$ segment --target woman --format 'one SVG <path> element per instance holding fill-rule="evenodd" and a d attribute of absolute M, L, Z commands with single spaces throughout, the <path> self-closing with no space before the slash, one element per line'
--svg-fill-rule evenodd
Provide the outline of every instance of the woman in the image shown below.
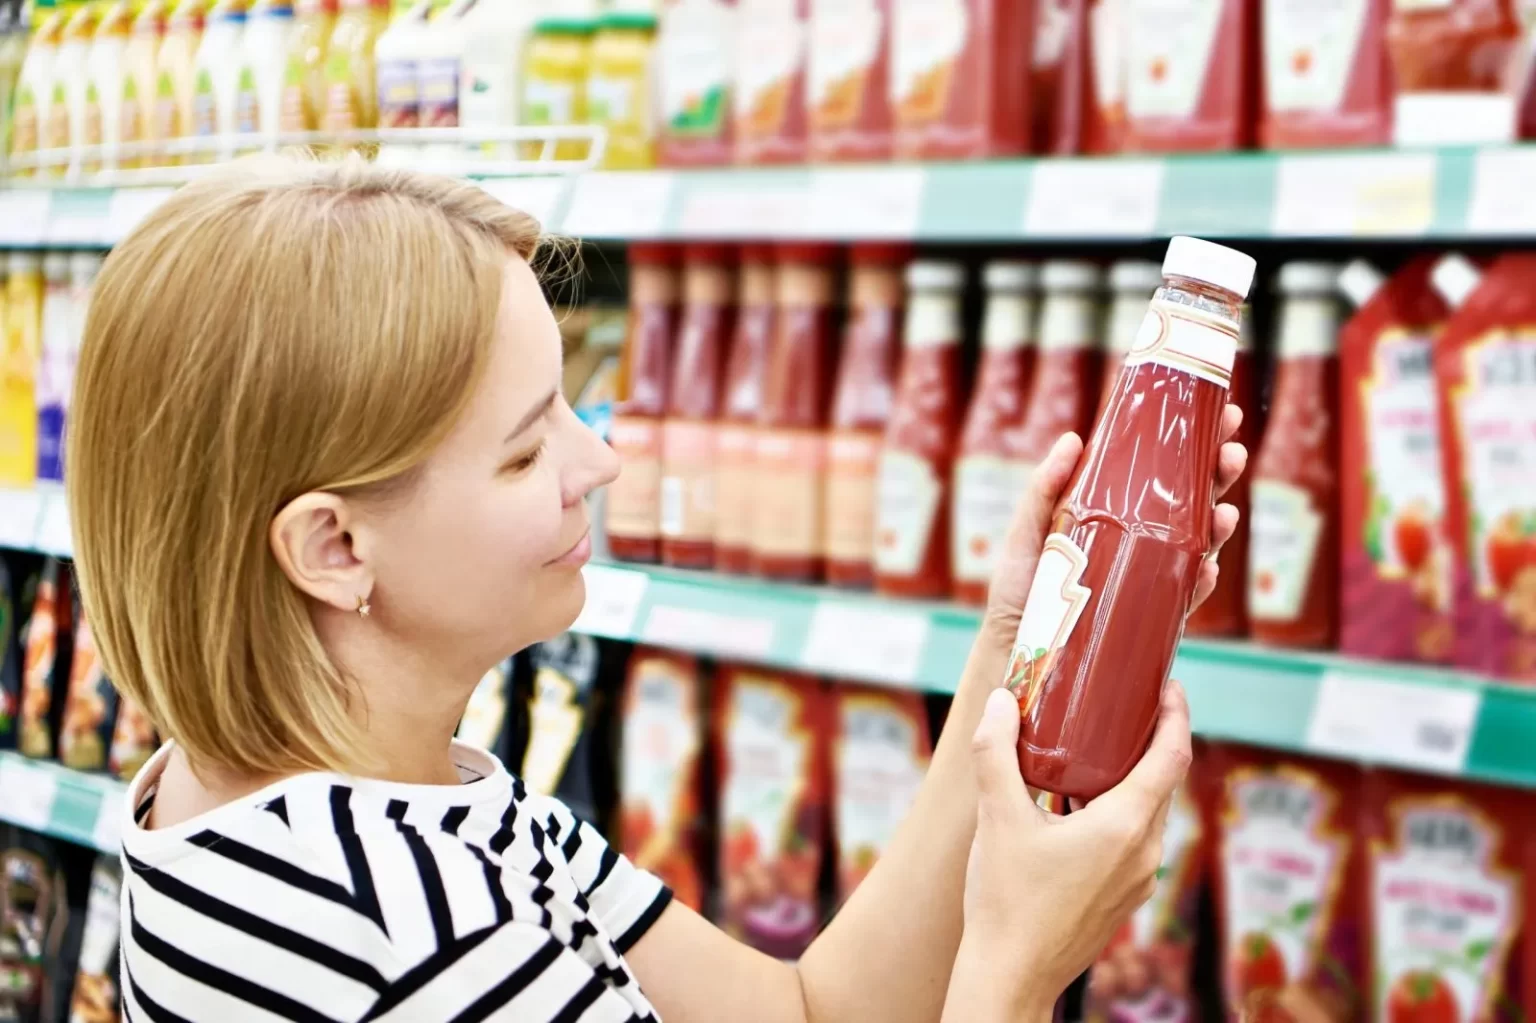
<path fill-rule="evenodd" d="M 69 491 L 84 602 L 111 675 L 170 739 L 134 782 L 124 825 L 124 984 L 128 1020 L 459 1020 L 878 1021 L 1039 1019 L 1154 883 L 1163 816 L 1190 759 L 1187 715 L 1178 687 L 1171 687 L 1151 749 L 1126 783 L 1070 818 L 1047 818 L 1029 799 L 1013 756 L 1018 710 L 998 685 L 1046 523 L 1081 448 L 1064 437 L 1037 473 L 924 786 L 894 846 L 797 965 L 776 961 L 726 938 L 554 801 L 531 794 L 491 756 L 452 741 L 471 690 L 491 664 L 569 627 L 585 599 L 580 568 L 590 553 L 584 497 L 620 472 L 614 453 L 580 424 L 560 395 L 560 337 L 532 268 L 538 225 L 468 184 L 365 166 L 261 161 L 237 165 L 182 189 L 112 252 L 95 287 L 71 410 Z M 1229 444 L 1217 486 L 1237 476 L 1245 455 Z M 1213 543 L 1230 536 L 1236 512 L 1223 506 Z"/>

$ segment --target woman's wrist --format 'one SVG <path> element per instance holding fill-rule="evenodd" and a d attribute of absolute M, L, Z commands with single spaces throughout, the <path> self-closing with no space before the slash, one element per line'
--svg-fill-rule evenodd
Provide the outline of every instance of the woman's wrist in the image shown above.
<path fill-rule="evenodd" d="M 945 1003 L 944 1023 L 1051 1023 L 1057 993 L 1049 991 L 1011 951 L 1007 942 L 992 942 L 978 939 L 968 930 L 961 943 L 951 975 Z"/>

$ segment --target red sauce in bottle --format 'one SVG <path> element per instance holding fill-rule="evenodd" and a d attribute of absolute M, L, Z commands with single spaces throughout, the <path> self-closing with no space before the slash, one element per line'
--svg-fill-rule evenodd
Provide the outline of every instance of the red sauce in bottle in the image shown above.
<path fill-rule="evenodd" d="M 1397 91 L 1394 113 L 1394 134 L 1398 144 L 1500 141 L 1513 135 L 1517 123 L 1516 96 L 1521 83 L 1515 80 L 1522 68 L 1522 29 L 1513 0 L 1444 0 L 1440 2 L 1395 2 L 1385 30 Z M 1493 124 L 1489 134 L 1490 118 L 1508 117 L 1507 124 Z"/>
<path fill-rule="evenodd" d="M 1102 378 L 1102 388 L 1094 422 L 1101 420 L 1121 381 L 1120 371 L 1126 355 L 1133 347 L 1151 298 L 1162 282 L 1161 268 L 1156 264 L 1148 261 L 1121 261 L 1111 267 L 1109 278 L 1112 296 L 1106 327 L 1105 350 Z"/>
<path fill-rule="evenodd" d="M 833 585 L 864 588 L 872 587 L 876 480 L 881 445 L 893 402 L 895 373 L 899 354 L 902 307 L 902 268 L 910 254 L 907 247 L 894 245 L 855 245 L 851 251 L 852 268 L 849 285 L 849 312 L 832 405 L 828 473 L 823 514 L 826 530 L 826 580 Z"/>
<path fill-rule="evenodd" d="M 1279 322 L 1278 358 L 1269 418 L 1253 467 L 1248 603 L 1251 636 L 1263 642 L 1292 647 L 1333 648 L 1338 627 L 1339 478 L 1338 389 L 1336 269 L 1328 264 L 1292 263 L 1282 267 L 1278 283 L 1283 299 Z"/>
<path fill-rule="evenodd" d="M 1100 390 L 1102 360 L 1096 296 L 1102 274 L 1093 264 L 1076 261 L 1051 261 L 1043 265 L 1041 279 L 1044 290 L 1035 373 L 1026 400 L 1024 417 L 1018 427 L 1003 434 L 1008 459 L 1019 463 L 1019 481 L 1022 485 L 1062 434 L 1072 431 L 1084 436 L 1092 425 Z"/>
<path fill-rule="evenodd" d="M 825 485 L 826 429 L 832 378 L 834 250 L 827 246 L 808 244 L 781 245 L 776 285 L 776 330 L 767 365 L 764 396 L 754 448 L 755 456 L 752 554 L 754 571 L 765 577 L 785 581 L 818 581 L 824 568 L 823 490 Z"/>
<path fill-rule="evenodd" d="M 714 556 L 717 419 L 721 401 L 721 373 L 735 316 L 736 278 L 731 249 L 722 245 L 690 245 L 684 252 L 683 307 L 676 339 L 666 421 L 663 426 L 660 524 L 662 560 L 669 565 L 699 569 L 712 567 Z"/>
<path fill-rule="evenodd" d="M 1391 134 L 1393 85 L 1385 38 L 1391 0 L 1349 0 L 1324 6 L 1301 0 L 1262 0 L 1263 109 L 1259 126 L 1259 144 L 1265 148 L 1309 148 L 1387 144 Z"/>
<path fill-rule="evenodd" d="M 807 85 L 811 158 L 818 161 L 882 161 L 890 158 L 892 143 L 892 121 L 890 97 L 890 14 L 892 0 L 812 0 L 810 49 Z"/>
<path fill-rule="evenodd" d="M 735 49 L 734 106 L 735 162 L 746 164 L 794 163 L 804 161 L 807 152 L 806 59 L 810 0 L 739 0 L 737 11 L 737 45 Z"/>
<path fill-rule="evenodd" d="M 889 596 L 937 599 L 950 591 L 949 538 L 949 489 L 963 400 L 960 390 L 959 348 L 961 340 L 960 304 L 964 281 L 962 264 L 924 260 L 910 265 L 907 274 L 909 295 L 903 333 L 903 350 L 896 396 L 881 451 L 877 490 L 874 559 L 876 591 Z"/>
<path fill-rule="evenodd" d="M 1025 463 L 1009 458 L 1004 431 L 1017 429 L 1025 414 L 1025 401 L 1032 383 L 1037 355 L 1035 341 L 1037 272 L 1031 263 L 995 260 L 987 264 L 983 273 L 987 296 L 982 325 L 982 348 L 977 378 L 961 434 L 954 476 L 951 565 L 954 578 L 952 596 L 959 601 L 977 606 L 984 605 L 994 568 L 1026 479 Z"/>
<path fill-rule="evenodd" d="M 1240 148 L 1250 142 L 1255 114 L 1258 0 L 1186 0 L 1172 5 L 1164 0 L 1126 0 L 1123 7 L 1126 19 L 1122 39 L 1125 46 L 1127 123 L 1124 149 L 1148 152 L 1226 150 Z"/>
<path fill-rule="evenodd" d="M 666 412 L 678 288 L 675 249 L 663 245 L 639 244 L 630 246 L 630 320 L 623 358 L 624 398 L 617 404 L 609 441 L 622 460 L 620 475 L 608 488 L 606 499 L 606 526 L 610 550 L 617 559 L 655 562 L 660 554 L 659 536 L 662 420 Z"/>
<path fill-rule="evenodd" d="M 1146 749 L 1203 559 L 1208 554 L 1220 426 L 1237 339 L 1241 301 L 1252 280 L 1253 261 L 1238 252 L 1195 239 L 1174 238 L 1164 265 L 1165 282 L 1154 299 L 1122 374 L 1129 377 L 1087 446 L 1040 555 L 1005 680 L 1019 701 L 1023 724 L 1017 749 L 1024 778 L 1031 786 L 1078 799 L 1093 799 L 1123 779 Z"/>
<path fill-rule="evenodd" d="M 752 565 L 751 547 L 754 524 L 755 483 L 754 479 L 756 430 L 762 407 L 768 357 L 775 325 L 776 279 L 772 247 L 754 244 L 743 248 L 740 275 L 739 309 L 725 373 L 720 422 L 716 432 L 715 569 L 738 573 L 750 572 Z"/>

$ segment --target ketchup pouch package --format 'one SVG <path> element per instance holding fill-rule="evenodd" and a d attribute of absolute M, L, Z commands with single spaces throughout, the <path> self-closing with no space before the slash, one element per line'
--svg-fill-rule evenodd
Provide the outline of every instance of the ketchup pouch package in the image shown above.
<path fill-rule="evenodd" d="M 56 739 L 61 719 L 68 674 L 71 633 L 71 601 L 69 569 L 56 559 L 48 559 L 38 585 L 26 631 L 19 718 L 18 747 L 28 757 L 50 759 L 56 754 Z"/>
<path fill-rule="evenodd" d="M 1436 348 L 1435 361 L 1439 397 L 1448 533 L 1461 548 L 1455 562 L 1455 663 L 1468 668 L 1520 681 L 1536 681 L 1536 441 L 1536 254 L 1501 255 L 1450 320 Z"/>
<path fill-rule="evenodd" d="M 1125 0 L 1122 8 L 1125 21 L 1120 38 L 1125 48 L 1127 118 L 1124 147 L 1128 151 L 1206 151 L 1237 149 L 1250 142 L 1254 117 L 1258 0 Z"/>
<path fill-rule="evenodd" d="M 92 871 L 79 957 L 69 1009 L 69 1023 L 117 1023 L 120 1000 L 119 967 L 120 912 L 122 876 L 116 856 L 98 856 Z"/>
<path fill-rule="evenodd" d="M 1383 282 L 1366 264 L 1353 264 L 1341 274 L 1341 286 L 1351 298 L 1364 299 L 1340 332 L 1342 561 L 1341 648 L 1346 653 L 1383 660 L 1448 661 L 1452 643 L 1450 588 L 1452 553 L 1444 531 L 1445 489 L 1442 473 L 1442 444 L 1434 370 L 1436 338 L 1450 312 L 1430 282 L 1433 259 L 1415 259 Z"/>
<path fill-rule="evenodd" d="M 578 818 L 601 828 L 611 804 L 609 791 L 605 791 L 604 765 L 598 762 L 607 754 L 606 743 L 599 738 L 603 694 L 599 686 L 601 647 L 592 636 L 568 632 L 532 647 L 533 683 L 528 703 L 529 731 L 520 774 L 530 790 L 560 799 Z"/>
<path fill-rule="evenodd" d="M 728 933 L 779 959 L 797 959 L 815 935 L 821 922 L 818 886 L 825 834 L 827 697 L 818 681 L 786 673 L 741 667 L 725 668 L 718 694 L 717 721 L 720 790 L 719 794 L 721 921 Z"/>
<path fill-rule="evenodd" d="M 1373 982 L 1369 1019 L 1383 1023 L 1454 1020 L 1464 1023 L 1513 1023 L 1524 1018 L 1521 1011 L 1522 859 L 1532 805 L 1528 795 L 1514 791 L 1390 772 L 1371 772 L 1366 779 L 1370 957 Z"/>
<path fill-rule="evenodd" d="M 1215 839 L 1213 860 L 1224 999 L 1229 1020 L 1325 1021 L 1343 1023 L 1360 1019 L 1363 859 L 1356 833 L 1362 775 L 1356 767 L 1331 762 L 1295 759 L 1237 747 L 1212 747 L 1209 772 Z"/>
<path fill-rule="evenodd" d="M 701 784 L 702 751 L 705 728 L 701 706 L 700 670 L 697 661 L 688 655 L 638 647 L 630 657 L 623 709 L 621 768 L 621 850 L 638 866 L 656 873 L 682 903 L 702 912 L 705 887 L 701 841 L 702 807 Z"/>
<path fill-rule="evenodd" d="M 1385 36 L 1391 0 L 1357 0 L 1319 5 L 1302 0 L 1260 0 L 1262 11 L 1263 106 L 1259 124 L 1259 145 L 1267 149 L 1379 145 L 1387 143 L 1391 134 L 1393 86 Z"/>
<path fill-rule="evenodd" d="M 155 752 L 157 745 L 154 726 L 138 703 L 126 696 L 121 695 L 108 758 L 108 771 L 124 782 L 132 781 L 144 764 Z"/>
<path fill-rule="evenodd" d="M 21 650 L 19 613 L 23 610 L 21 588 L 18 583 L 25 585 L 25 581 L 8 558 L 0 558 L 0 750 L 16 746 L 21 689 Z"/>
<path fill-rule="evenodd" d="M 834 825 L 837 854 L 838 902 L 845 901 L 885 851 L 915 799 L 931 755 L 928 720 L 922 695 L 838 684 L 833 695 L 836 711 L 832 758 Z"/>

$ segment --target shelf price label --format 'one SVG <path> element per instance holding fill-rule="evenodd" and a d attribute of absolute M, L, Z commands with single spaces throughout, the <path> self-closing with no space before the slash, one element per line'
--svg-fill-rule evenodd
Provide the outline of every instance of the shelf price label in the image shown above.
<path fill-rule="evenodd" d="M 121 841 L 122 820 L 127 799 L 126 791 L 115 788 L 102 793 L 91 837 L 91 843 L 96 849 L 110 854 L 119 851 Z"/>
<path fill-rule="evenodd" d="M 529 176 L 482 180 L 478 182 L 482 189 L 506 205 L 523 212 L 534 218 L 547 228 L 570 181 L 568 176 Z"/>
<path fill-rule="evenodd" d="M 0 245 L 30 246 L 42 245 L 46 237 L 51 207 L 51 192 L 40 189 L 0 189 Z"/>
<path fill-rule="evenodd" d="M 0 818 L 29 830 L 45 832 L 50 822 L 57 782 L 52 772 L 28 764 L 18 756 L 12 755 L 0 760 Z"/>
<path fill-rule="evenodd" d="M 931 626 L 927 613 L 862 606 L 825 599 L 815 608 L 801 658 L 802 666 L 811 671 L 841 677 L 910 686 L 917 682 L 921 659 Z"/>
<path fill-rule="evenodd" d="M 108 207 L 103 239 L 106 244 L 115 244 L 121 241 L 151 213 L 168 199 L 174 192 L 173 188 L 156 187 L 152 188 L 118 188 L 112 195 Z"/>
<path fill-rule="evenodd" d="M 1434 153 L 1404 153 L 1281 157 L 1279 164 L 1271 228 L 1275 236 L 1316 237 L 1359 235 L 1409 237 L 1422 236 L 1434 222 L 1437 163 Z"/>
<path fill-rule="evenodd" d="M 582 175 L 578 180 L 561 231 L 579 238 L 646 239 L 662 236 L 676 178 L 669 172 L 599 172 Z"/>
<path fill-rule="evenodd" d="M 37 491 L 29 488 L 0 488 L 0 547 L 20 549 L 31 549 L 35 546 L 42 503 L 42 497 Z"/>
<path fill-rule="evenodd" d="M 1330 670 L 1325 671 L 1313 707 L 1306 738 L 1307 750 L 1323 755 L 1453 774 L 1464 770 L 1481 703 L 1480 690 L 1415 684 Z"/>
<path fill-rule="evenodd" d="M 710 610 L 658 604 L 651 609 L 641 633 L 641 641 L 655 645 L 759 662 L 769 656 L 775 633 L 775 623 L 769 618 L 728 614 Z"/>
<path fill-rule="evenodd" d="M 51 492 L 43 496 L 41 512 L 37 520 L 35 547 L 43 552 L 60 557 L 72 556 L 72 524 L 64 492 Z"/>
<path fill-rule="evenodd" d="M 901 240 L 915 237 L 918 229 L 926 175 L 922 168 L 894 167 L 890 168 L 861 168 L 817 169 L 812 173 L 809 204 L 811 213 L 806 226 L 821 237 Z"/>
<path fill-rule="evenodd" d="M 586 588 L 586 602 L 571 631 L 617 639 L 632 639 L 636 619 L 649 582 L 648 577 L 641 572 L 588 563 L 582 570 Z"/>
<path fill-rule="evenodd" d="M 1536 204 L 1531 201 L 1530 183 L 1536 179 L 1536 151 L 1522 147 L 1479 150 L 1475 158 L 1472 192 L 1467 215 L 1467 232 L 1479 235 L 1529 235 L 1536 232 Z"/>
<path fill-rule="evenodd" d="M 1042 161 L 1033 166 L 1023 232 L 1029 236 L 1059 238 L 1098 237 L 1144 238 L 1154 235 L 1159 214 L 1165 166 L 1161 160 L 1082 160 Z"/>

